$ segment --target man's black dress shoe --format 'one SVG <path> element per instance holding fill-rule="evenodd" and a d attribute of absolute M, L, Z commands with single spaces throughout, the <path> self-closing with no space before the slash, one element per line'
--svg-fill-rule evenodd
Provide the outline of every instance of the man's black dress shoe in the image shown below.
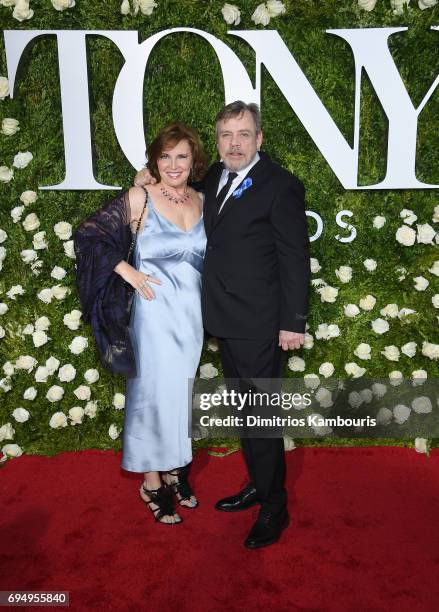
<path fill-rule="evenodd" d="M 256 495 L 256 490 L 253 485 L 249 484 L 237 494 L 220 500 L 214 505 L 217 510 L 228 512 L 234 512 L 244 510 L 253 506 L 258 503 Z"/>
<path fill-rule="evenodd" d="M 289 516 L 287 510 L 285 510 L 280 514 L 274 514 L 263 509 L 261 509 L 258 518 L 249 533 L 244 543 L 245 546 L 250 549 L 254 549 L 270 545 L 278 541 L 283 531 L 289 524 Z"/>

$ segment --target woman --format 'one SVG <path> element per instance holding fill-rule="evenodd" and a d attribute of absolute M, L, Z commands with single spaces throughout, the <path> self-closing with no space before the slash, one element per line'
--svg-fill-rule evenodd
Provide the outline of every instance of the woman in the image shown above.
<path fill-rule="evenodd" d="M 201 194 L 188 186 L 188 181 L 199 181 L 206 171 L 206 159 L 199 137 L 192 129 L 180 123 L 174 123 L 162 129 L 148 148 L 148 170 L 157 182 L 149 187 L 146 195 L 144 188 L 134 187 L 128 191 L 129 222 L 133 232 L 138 228 L 132 266 L 122 259 L 113 269 L 136 290 L 128 329 L 136 361 L 137 376 L 127 379 L 123 441 L 122 469 L 145 473 L 139 494 L 154 514 L 156 521 L 167 524 L 179 524 L 183 520 L 175 510 L 174 494 L 180 506 L 195 508 L 198 503 L 188 483 L 188 468 L 192 459 L 191 441 L 188 436 L 190 379 L 195 377 L 201 354 L 203 339 L 200 296 L 202 267 L 206 240 L 202 216 L 203 199 Z"/>

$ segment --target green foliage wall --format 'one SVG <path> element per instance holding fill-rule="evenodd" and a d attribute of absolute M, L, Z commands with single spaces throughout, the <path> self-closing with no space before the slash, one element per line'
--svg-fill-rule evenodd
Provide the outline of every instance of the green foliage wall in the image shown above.
<path fill-rule="evenodd" d="M 1 246 L 7 250 L 0 276 L 0 300 L 9 308 L 0 318 L 4 334 L 0 340 L 1 364 L 14 364 L 21 355 L 33 356 L 41 366 L 52 356 L 76 369 L 76 377 L 70 382 L 60 382 L 56 371 L 44 382 L 35 382 L 36 367 L 30 372 L 6 366 L 0 396 L 0 426 L 10 423 L 16 433 L 0 444 L 16 443 L 26 452 L 56 452 L 63 449 L 120 447 L 120 438 L 113 441 L 108 432 L 111 424 L 121 429 L 124 412 L 113 405 L 114 393 L 124 393 L 124 379 L 109 376 L 99 364 L 89 328 L 81 323 L 78 330 L 70 330 L 63 322 L 65 314 L 80 308 L 74 284 L 74 260 L 67 256 L 53 226 L 63 220 L 75 226 L 111 196 L 113 192 L 40 192 L 38 186 L 60 183 L 64 176 L 62 124 L 56 42 L 54 37 L 42 37 L 32 45 L 22 63 L 13 98 L 0 101 L 0 121 L 9 116 L 20 121 L 20 131 L 10 136 L 0 134 L 0 164 L 10 168 L 17 151 L 32 151 L 33 159 L 25 169 L 15 169 L 13 180 L 0 184 L 0 227 L 8 234 Z M 345 191 L 266 70 L 262 82 L 262 115 L 266 149 L 273 158 L 299 176 L 307 188 L 307 208 L 320 214 L 325 223 L 322 238 L 312 243 L 312 256 L 318 259 L 322 270 L 314 275 L 340 291 L 334 303 L 322 302 L 316 286 L 311 291 L 310 333 L 314 338 L 313 347 L 299 352 L 305 363 L 303 374 L 318 373 L 321 363 L 330 362 L 335 366 L 334 376 L 346 377 L 345 364 L 353 361 L 366 369 L 366 377 L 386 378 L 393 369 L 409 378 L 415 370 L 425 370 L 429 378 L 438 376 L 438 362 L 422 354 L 422 342 L 438 343 L 437 312 L 431 300 L 438 291 L 437 275 L 429 271 L 438 257 L 436 243 L 401 246 L 394 235 L 403 222 L 399 211 L 410 208 L 417 216 L 417 224 L 438 222 L 438 190 L 378 191 Z M 439 72 L 439 34 L 429 28 L 439 24 L 439 7 L 421 11 L 414 2 L 400 15 L 394 15 L 387 1 L 380 0 L 372 12 L 363 11 L 353 0 L 293 0 L 285 2 L 286 14 L 273 18 L 268 27 L 277 29 L 346 139 L 352 143 L 354 98 L 353 57 L 346 42 L 324 32 L 329 28 L 408 26 L 408 31 L 391 36 L 389 47 L 414 105 L 418 105 Z M 144 112 L 147 141 L 166 123 L 178 119 L 197 127 L 212 160 L 216 158 L 213 121 L 225 98 L 219 64 L 211 47 L 198 37 L 187 33 L 168 36 L 155 47 L 148 64 L 144 88 Z M 31 1 L 34 14 L 31 20 L 19 22 L 12 17 L 12 8 L 0 6 L 1 29 L 75 29 L 138 30 L 140 41 L 165 28 L 184 26 L 202 29 L 225 41 L 243 61 L 252 79 L 255 72 L 255 54 L 245 42 L 227 34 L 228 26 L 221 15 L 222 2 L 159 0 L 152 14 L 121 15 L 119 0 L 78 0 L 74 8 L 56 12 L 49 0 Z M 95 175 L 100 183 L 131 186 L 134 172 L 119 147 L 112 127 L 111 106 L 113 89 L 124 59 L 114 45 L 101 37 L 90 37 L 87 44 Z M 387 127 L 383 111 L 366 76 L 362 85 L 360 183 L 378 182 L 385 172 Z M 439 183 L 439 88 L 419 116 L 417 177 L 429 183 Z M 74 393 L 88 368 L 99 369 L 100 379 L 89 386 L 97 411 L 94 417 L 84 416 L 81 424 L 55 429 L 48 424 L 54 412 L 68 413 L 73 406 L 86 406 Z M 42 266 L 37 276 L 21 259 L 21 250 L 32 249 L 32 232 L 24 230 L 22 222 L 28 213 L 36 212 L 49 247 L 38 251 Z M 417 312 L 409 317 L 389 319 L 390 330 L 382 336 L 373 333 L 371 323 L 390 302 Z M 358 237 L 351 243 L 339 243 L 334 236 L 350 234 L 335 224 L 336 212 L 351 209 Z M 30 334 L 23 334 L 23 328 L 43 316 L 49 317 L 48 341 L 37 349 Z M 388 345 L 400 346 L 415 341 L 418 350 L 413 358 L 401 353 L 398 362 L 389 361 L 381 352 Z M 235 0 L 242 13 L 238 29 L 263 28 L 251 22 L 256 0 Z M 344 305 L 356 304 L 369 293 L 377 299 L 375 307 L 352 318 L 345 316 Z M 14 223 L 10 213 L 26 189 L 38 192 L 38 200 L 25 207 L 20 221 Z M 43 289 L 58 284 L 70 289 L 65 298 L 46 304 L 36 296 Z M 341 335 L 326 341 L 315 338 L 315 332 L 321 323 L 338 324 Z M 73 355 L 68 346 L 77 334 L 90 340 L 87 350 Z M 359 343 L 370 343 L 373 358 L 363 362 L 353 354 Z M 351 282 L 341 284 L 334 271 L 342 265 L 353 267 Z M 62 400 L 50 403 L 45 396 L 51 385 L 64 387 Z M 218 354 L 205 347 L 201 363 L 219 364 Z M 17 423 L 11 413 L 20 406 L 30 412 L 29 420 Z M 430 283 L 425 291 L 414 291 L 414 278 L 422 275 Z M 64 267 L 68 275 L 60 282 L 51 277 L 53 266 Z M 0 43 L 0 75 L 7 76 L 3 39 Z M 14 285 L 21 285 L 26 293 L 11 298 L 6 294 Z M 38 390 L 35 400 L 23 399 L 24 390 L 32 386 Z M 382 229 L 373 228 L 373 218 L 382 214 L 387 220 Z M 368 271 L 362 262 L 369 257 L 377 261 L 376 271 Z M 397 267 L 406 268 L 403 281 Z M 316 228 L 310 220 L 310 234 Z"/>

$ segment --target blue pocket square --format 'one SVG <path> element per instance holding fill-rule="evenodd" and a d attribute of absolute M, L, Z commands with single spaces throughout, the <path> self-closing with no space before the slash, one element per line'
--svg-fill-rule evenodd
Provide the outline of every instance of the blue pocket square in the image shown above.
<path fill-rule="evenodd" d="M 232 194 L 235 199 L 236 199 L 240 198 L 243 192 L 250 187 L 251 187 L 252 183 L 253 183 L 251 178 L 246 178 L 241 184 Z"/>

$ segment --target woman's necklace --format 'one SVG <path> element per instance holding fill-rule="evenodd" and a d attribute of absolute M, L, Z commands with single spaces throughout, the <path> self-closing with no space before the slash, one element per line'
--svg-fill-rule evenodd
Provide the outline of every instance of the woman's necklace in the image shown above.
<path fill-rule="evenodd" d="M 185 189 L 184 194 L 181 196 L 177 197 L 173 195 L 165 188 L 161 185 L 160 186 L 161 194 L 172 202 L 176 204 L 182 204 L 189 200 L 190 199 L 190 195 L 187 189 Z"/>

